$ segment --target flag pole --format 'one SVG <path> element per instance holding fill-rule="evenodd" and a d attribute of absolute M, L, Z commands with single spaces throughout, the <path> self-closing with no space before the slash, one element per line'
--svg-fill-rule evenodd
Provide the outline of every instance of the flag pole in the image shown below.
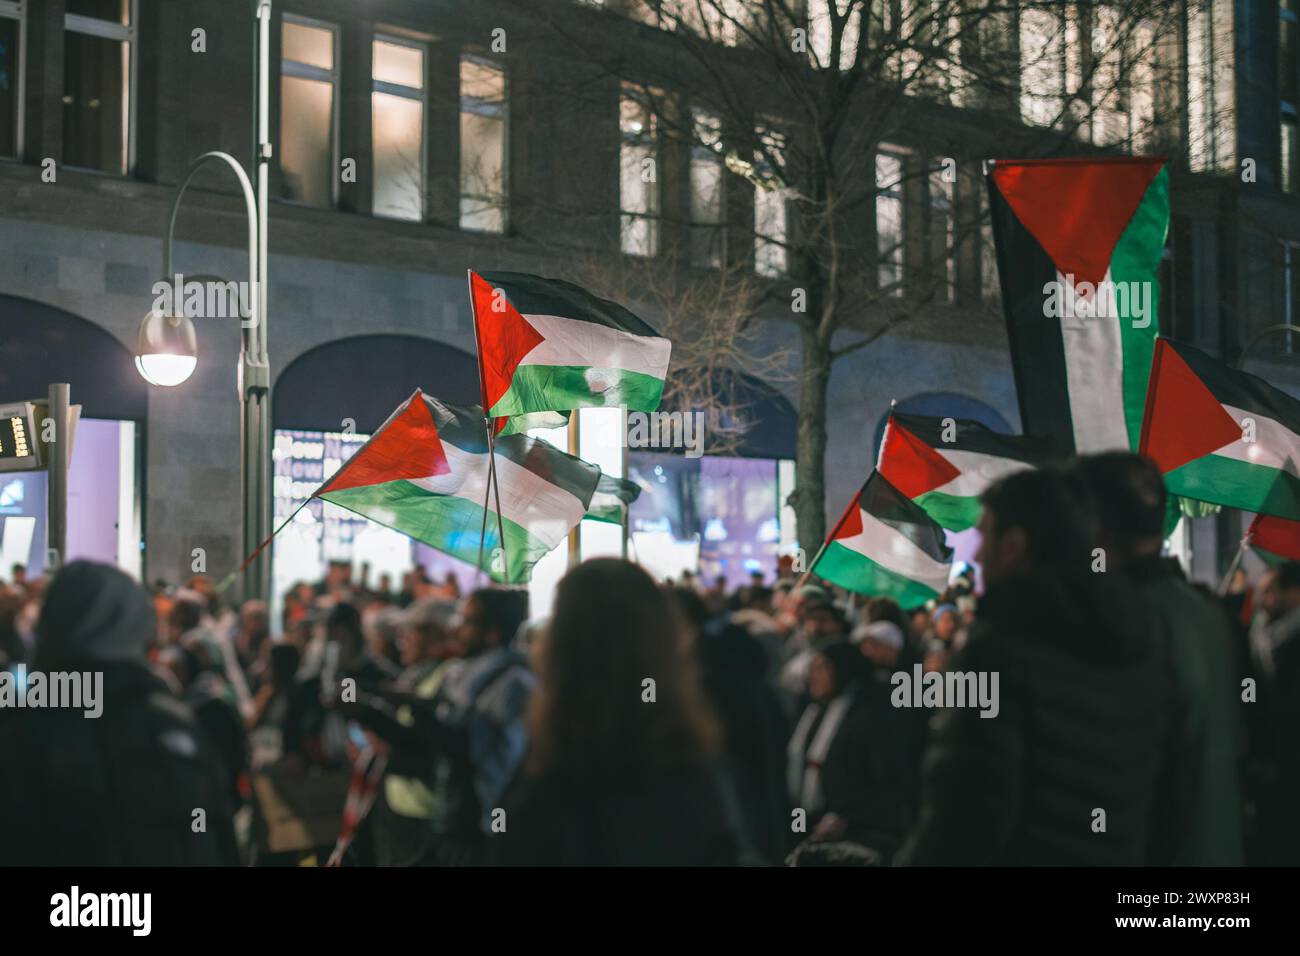
<path fill-rule="evenodd" d="M 817 562 L 841 528 L 854 507 L 861 498 L 862 490 L 860 489 L 858 494 L 846 509 L 837 523 L 824 541 L 802 576 L 795 585 L 795 590 L 804 586 L 811 575 Z"/>
<path fill-rule="evenodd" d="M 1221 597 L 1226 595 L 1232 577 L 1240 565 L 1246 551 L 1249 546 L 1254 534 L 1254 526 L 1258 516 L 1243 536 L 1235 555 L 1223 577 L 1216 592 Z"/>
<path fill-rule="evenodd" d="M 575 457 L 580 457 L 580 409 L 571 409 L 569 415 L 568 438 L 568 452 Z M 579 521 L 569 532 L 567 565 L 569 569 L 575 568 L 580 561 L 580 533 L 581 522 Z"/>
<path fill-rule="evenodd" d="M 482 346 L 473 283 L 474 273 L 472 269 L 467 269 L 467 284 L 474 337 L 476 347 L 482 407 L 488 448 L 488 478 L 486 483 L 481 528 L 478 567 L 482 572 L 486 539 L 487 517 L 493 498 L 493 491 L 496 490 L 498 537 L 498 545 L 501 549 L 504 563 L 505 545 L 499 499 L 499 491 L 496 487 L 495 456 L 495 431 L 493 419 L 490 415 L 486 386 Z"/>

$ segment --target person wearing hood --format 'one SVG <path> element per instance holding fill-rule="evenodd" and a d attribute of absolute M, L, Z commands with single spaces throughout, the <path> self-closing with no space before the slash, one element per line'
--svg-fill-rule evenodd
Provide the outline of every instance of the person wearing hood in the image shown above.
<path fill-rule="evenodd" d="M 808 702 L 795 727 L 787 748 L 787 781 L 791 803 L 805 812 L 810 842 L 850 842 L 870 847 L 886 860 L 891 855 L 907 826 L 907 772 L 904 748 L 906 741 L 895 729 L 899 721 L 886 692 L 878 690 L 873 666 L 856 646 L 847 640 L 833 639 L 814 646 L 808 674 Z"/>
<path fill-rule="evenodd" d="M 999 676 L 997 716 L 974 706 L 950 706 L 939 711 L 924 762 L 920 816 L 894 863 L 917 865 L 1137 865 L 1168 863 L 1170 842 L 1185 829 L 1190 815 L 1185 793 L 1170 785 L 1167 760 L 1173 729 L 1172 670 L 1144 603 L 1122 576 L 1096 571 L 1096 510 L 1088 490 L 1077 478 L 1049 468 L 1018 472 L 994 483 L 983 493 L 979 556 L 985 587 L 971 636 L 949 665 L 949 671 Z"/>
<path fill-rule="evenodd" d="M 0 864 L 65 866 L 196 865 L 235 865 L 239 859 L 222 772 L 191 712 L 149 666 L 145 654 L 156 632 L 150 595 L 124 573 L 108 565 L 79 561 L 65 565 L 50 585 L 39 622 L 32 670 L 44 673 L 73 672 L 102 674 L 101 714 L 95 719 L 73 708 L 0 710 L 0 752 L 15 772 L 0 775 L 0 818 L 12 823 L 0 845 Z M 201 810 L 204 827 L 195 825 Z"/>

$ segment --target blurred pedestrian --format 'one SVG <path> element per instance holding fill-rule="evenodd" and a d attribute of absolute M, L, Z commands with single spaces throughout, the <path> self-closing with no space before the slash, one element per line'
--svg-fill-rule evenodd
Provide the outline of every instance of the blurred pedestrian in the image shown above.
<path fill-rule="evenodd" d="M 921 816 L 895 862 L 925 865 L 1141 865 L 1151 861 L 1159 827 L 1175 831 L 1188 822 L 1186 795 L 1162 789 L 1162 760 L 1169 737 L 1173 704 L 1168 662 L 1153 634 L 1144 603 L 1118 575 L 1094 572 L 1095 510 L 1083 484 L 1049 468 L 1015 473 L 991 485 L 982 496 L 980 563 L 986 590 L 979 604 L 974 632 L 949 665 L 950 672 L 984 677 L 996 691 L 996 711 L 946 698 L 925 757 Z"/>
<path fill-rule="evenodd" d="M 594 559 L 568 573 L 558 587 L 552 621 L 540 650 L 540 687 L 530 714 L 531 741 L 525 775 L 507 803 L 505 832 L 493 837 L 498 860 L 509 865 L 730 865 L 746 858 L 741 820 L 725 774 L 717 765 L 718 729 L 707 710 L 687 644 L 688 634 L 675 616 L 667 595 L 639 567 L 617 559 Z"/>
<path fill-rule="evenodd" d="M 238 862 L 231 812 L 221 771 L 190 711 L 149 668 L 145 655 L 156 630 L 149 594 L 117 568 L 79 560 L 64 567 L 51 584 L 40 619 L 33 668 L 42 672 L 102 672 L 102 714 L 89 720 L 80 709 L 48 708 L 0 711 L 0 747 L 10 771 L 0 775 L 0 818 L 10 822 L 0 846 L 0 863 L 43 866 L 232 865 Z M 195 828 L 195 810 L 203 810 L 204 828 Z"/>

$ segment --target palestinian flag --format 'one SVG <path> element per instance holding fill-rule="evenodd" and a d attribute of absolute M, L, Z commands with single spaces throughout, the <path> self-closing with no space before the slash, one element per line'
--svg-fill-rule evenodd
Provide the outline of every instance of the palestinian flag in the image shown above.
<path fill-rule="evenodd" d="M 1046 463 L 1049 449 L 1041 439 L 1000 434 L 973 420 L 934 417 L 892 412 L 887 422 L 878 457 L 877 471 L 905 496 L 913 501 L 943 528 L 959 532 L 977 524 L 981 508 L 979 497 L 988 486 L 1006 475 Z"/>
<path fill-rule="evenodd" d="M 498 272 L 470 273 L 470 279 L 484 403 L 491 416 L 512 418 L 506 432 L 562 425 L 573 408 L 626 405 L 629 410 L 653 411 L 659 406 L 669 363 L 671 343 L 621 305 L 599 298 L 571 283 L 520 273 Z"/>
<path fill-rule="evenodd" d="M 1108 158 L 996 161 L 988 176 L 989 199 L 1012 362 L 1024 433 L 1050 440 L 1060 456 L 1138 447 L 1151 356 L 1158 327 L 1159 271 L 1169 220 L 1169 177 L 1164 158 Z"/>
<path fill-rule="evenodd" d="M 586 512 L 599 478 L 599 469 L 543 442 L 520 434 L 499 438 L 495 444 L 498 487 L 488 499 L 489 458 L 481 407 L 448 406 L 417 390 L 314 495 L 478 567 L 482 542 L 483 569 L 500 583 L 526 583 L 535 562 L 562 542 Z M 496 510 L 498 491 L 504 542 L 499 536 Z M 490 502 L 484 532 L 484 500 Z"/>
<path fill-rule="evenodd" d="M 905 607 L 917 606 L 941 593 L 948 584 L 952 552 L 946 545 L 944 532 L 920 507 L 909 500 L 880 474 L 874 470 L 855 499 L 851 502 L 810 571 L 833 584 L 859 594 L 889 596 Z"/>
<path fill-rule="evenodd" d="M 1247 533 L 1250 545 L 1258 551 L 1271 565 L 1281 560 L 1293 560 L 1300 561 L 1300 522 L 1266 515 L 1257 515 L 1249 528 Z"/>
<path fill-rule="evenodd" d="M 602 472 L 584 519 L 620 525 L 625 523 L 628 509 L 641 493 L 641 487 L 631 480 L 616 477 Z"/>
<path fill-rule="evenodd" d="M 1140 449 L 1159 464 L 1170 492 L 1204 501 L 1290 519 L 1300 519 L 1300 402 L 1255 376 L 1229 367 L 1197 349 L 1161 338 L 1156 345 Z"/>

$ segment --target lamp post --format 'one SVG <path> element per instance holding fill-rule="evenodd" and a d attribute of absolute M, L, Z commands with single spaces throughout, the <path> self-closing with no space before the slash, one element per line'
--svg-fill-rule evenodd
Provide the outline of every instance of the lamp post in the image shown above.
<path fill-rule="evenodd" d="M 172 265 L 173 236 L 180 202 L 198 170 L 213 162 L 224 163 L 238 179 L 247 215 L 249 271 L 247 317 L 241 316 L 241 346 L 238 385 L 241 409 L 241 526 L 242 554 L 249 554 L 272 533 L 270 383 L 266 325 L 267 303 L 269 164 L 272 152 L 269 134 L 270 32 L 272 0 L 253 0 L 256 58 L 254 82 L 255 118 L 254 162 L 257 182 L 255 191 L 242 164 L 224 151 L 208 151 L 193 161 L 173 200 L 163 242 L 163 274 L 168 284 L 175 281 Z M 139 371 L 153 385 L 174 386 L 186 381 L 197 363 L 197 346 L 192 323 L 182 310 L 180 315 L 161 315 L 152 309 L 142 322 L 136 360 Z M 267 599 L 270 591 L 270 556 L 264 552 L 242 572 L 242 599 Z"/>

